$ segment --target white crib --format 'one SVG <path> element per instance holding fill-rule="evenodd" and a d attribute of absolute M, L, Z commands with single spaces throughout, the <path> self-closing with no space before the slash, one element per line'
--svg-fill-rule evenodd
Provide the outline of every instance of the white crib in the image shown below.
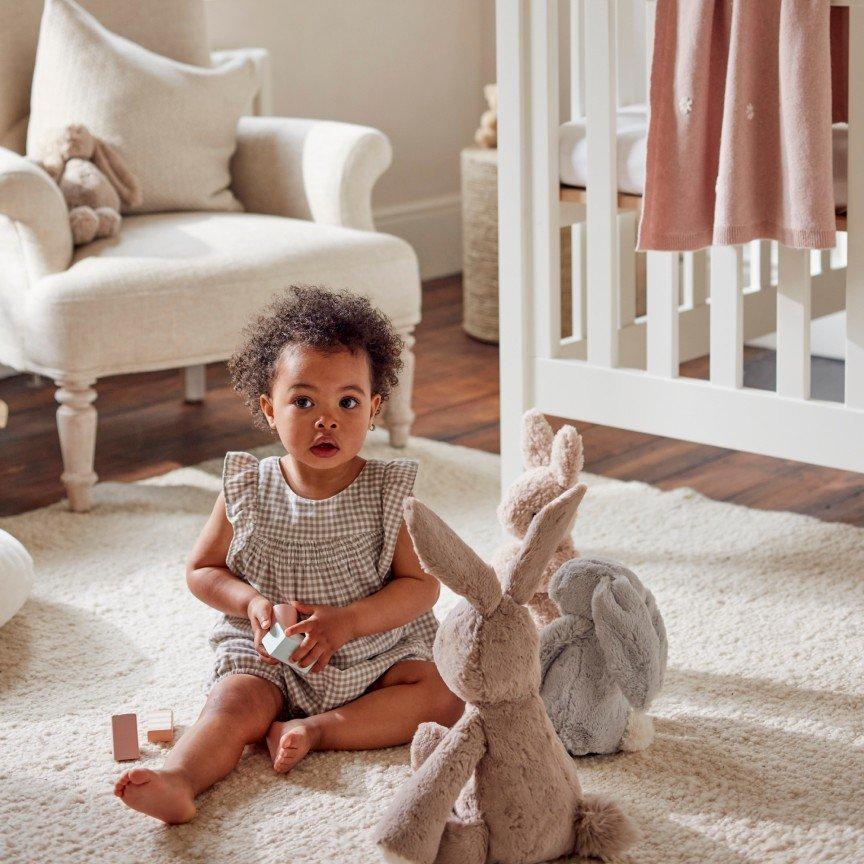
<path fill-rule="evenodd" d="M 864 473 L 864 0 L 831 0 L 836 5 L 850 6 L 848 217 L 838 221 L 838 248 L 829 252 L 794 250 L 764 241 L 691 253 L 647 252 L 647 315 L 635 316 L 635 228 L 640 198 L 617 192 L 616 0 L 570 0 L 571 113 L 587 116 L 588 190 L 561 187 L 559 165 L 559 0 L 497 0 L 497 71 L 499 91 L 499 189 L 500 347 L 502 482 L 508 483 L 520 472 L 519 425 L 523 411 L 533 406 L 549 414 Z M 814 319 L 846 308 L 845 398 L 842 403 L 812 399 L 810 391 L 810 323 Z M 777 331 L 777 392 L 743 387 L 743 341 Z M 573 285 L 560 285 L 560 227 L 573 225 Z M 708 354 L 710 380 L 679 377 L 680 362 Z M 561 290 L 572 291 L 570 335 L 562 337 Z M 653 4 L 648 2 L 647 39 L 652 37 Z M 583 67 L 591 70 L 590 87 L 584 88 Z"/>

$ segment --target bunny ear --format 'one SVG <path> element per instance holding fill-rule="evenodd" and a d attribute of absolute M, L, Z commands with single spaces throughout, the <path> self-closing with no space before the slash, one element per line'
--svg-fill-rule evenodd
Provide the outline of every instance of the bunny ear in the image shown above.
<path fill-rule="evenodd" d="M 137 179 L 129 170 L 117 151 L 107 143 L 97 138 L 95 144 L 93 162 L 108 179 L 117 191 L 121 199 L 127 206 L 134 207 L 140 205 L 142 201 L 141 190 Z"/>
<path fill-rule="evenodd" d="M 501 599 L 501 590 L 494 570 L 485 562 L 445 523 L 431 510 L 413 497 L 407 497 L 403 509 L 407 527 L 422 567 L 485 614 L 495 610 Z"/>
<path fill-rule="evenodd" d="M 607 667 L 629 703 L 638 710 L 645 710 L 661 687 L 667 650 L 665 629 L 652 594 L 643 587 L 644 598 L 629 577 L 626 568 L 618 566 L 596 585 L 592 598 L 592 616 L 599 645 Z"/>
<path fill-rule="evenodd" d="M 553 433 L 550 425 L 541 412 L 536 409 L 530 409 L 523 415 L 521 445 L 524 463 L 526 468 L 533 468 L 549 464 L 553 441 Z"/>
<path fill-rule="evenodd" d="M 548 562 L 560 542 L 566 535 L 587 489 L 583 483 L 566 491 L 543 507 L 533 519 L 524 539 L 521 550 L 503 579 L 505 592 L 518 603 L 524 604 L 533 596 Z"/>
<path fill-rule="evenodd" d="M 41 168 L 58 184 L 64 171 L 65 163 L 61 158 L 57 158 L 46 158 L 41 161 L 34 160 L 35 164 Z"/>
<path fill-rule="evenodd" d="M 583 442 L 581 436 L 573 426 L 565 425 L 555 434 L 551 447 L 550 467 L 556 480 L 561 487 L 570 488 L 576 481 L 584 465 Z"/>
<path fill-rule="evenodd" d="M 63 155 L 61 141 L 62 130 L 53 129 L 43 137 L 39 143 L 37 157 L 34 161 L 41 167 L 57 182 L 60 178 L 64 170 L 66 161 Z"/>

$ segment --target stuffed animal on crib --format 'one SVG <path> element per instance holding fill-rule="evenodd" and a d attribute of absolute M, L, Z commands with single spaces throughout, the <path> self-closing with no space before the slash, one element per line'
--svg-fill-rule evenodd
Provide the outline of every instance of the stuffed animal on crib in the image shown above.
<path fill-rule="evenodd" d="M 521 447 L 525 471 L 507 489 L 497 510 L 498 520 L 504 530 L 517 539 L 507 541 L 496 550 L 491 560 L 493 566 L 499 573 L 518 555 L 524 538 L 533 517 L 547 503 L 576 484 L 584 463 L 582 438 L 573 426 L 565 425 L 554 434 L 550 425 L 541 412 L 532 408 L 522 416 Z M 529 602 L 528 607 L 538 627 L 542 627 L 559 616 L 560 612 L 547 593 L 549 580 L 562 564 L 578 555 L 571 536 L 572 526 L 564 533 L 541 578 L 536 592 Z"/>
<path fill-rule="evenodd" d="M 439 627 L 433 650 L 434 660 L 447 686 L 467 703 L 461 719 L 450 729 L 436 723 L 422 723 L 410 744 L 413 773 L 387 809 L 374 835 L 387 861 L 423 864 L 481 864 L 486 861 L 531 864 L 573 854 L 604 857 L 623 851 L 635 838 L 635 827 L 615 803 L 603 797 L 582 794 L 575 766 L 554 731 L 539 694 L 540 677 L 537 630 L 524 604 L 531 598 L 548 560 L 566 530 L 587 488 L 580 485 L 563 493 L 540 510 L 528 530 L 520 555 L 498 575 L 431 511 L 412 498 L 407 499 L 403 513 L 422 567 L 462 597 Z"/>
<path fill-rule="evenodd" d="M 474 141 L 481 148 L 497 148 L 497 101 L 498 95 L 497 84 L 486 84 L 483 92 L 488 104 L 488 110 L 484 111 L 480 119 L 480 126 L 475 132 Z"/>
<path fill-rule="evenodd" d="M 117 236 L 121 222 L 121 206 L 133 207 L 141 204 L 142 196 L 138 180 L 129 170 L 116 150 L 108 144 L 92 135 L 84 125 L 71 124 L 49 134 L 40 146 L 38 164 L 58 183 L 66 201 L 74 245 L 87 244 L 94 239 Z"/>
<path fill-rule="evenodd" d="M 617 562 L 598 558 L 579 558 L 567 562 L 553 575 L 548 592 L 563 614 L 540 631 L 541 695 L 552 723 L 568 752 L 574 756 L 646 749 L 653 739 L 653 724 L 646 711 L 661 688 L 667 660 L 667 638 L 664 623 L 653 596 L 632 571 Z"/>

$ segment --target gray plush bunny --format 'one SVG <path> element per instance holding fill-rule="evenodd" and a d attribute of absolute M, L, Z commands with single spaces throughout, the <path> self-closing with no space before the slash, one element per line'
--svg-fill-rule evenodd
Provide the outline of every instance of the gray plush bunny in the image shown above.
<path fill-rule="evenodd" d="M 653 723 L 645 712 L 661 688 L 667 657 L 667 638 L 664 624 L 652 593 L 645 588 L 635 574 L 617 562 L 598 558 L 574 558 L 562 564 L 550 581 L 549 594 L 564 614 L 541 629 L 541 695 L 553 725 L 571 756 L 645 749 L 653 739 Z"/>

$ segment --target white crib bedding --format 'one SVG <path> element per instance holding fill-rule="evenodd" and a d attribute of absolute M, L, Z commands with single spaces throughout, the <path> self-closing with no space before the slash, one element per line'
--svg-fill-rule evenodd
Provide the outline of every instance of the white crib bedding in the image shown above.
<path fill-rule="evenodd" d="M 622 194 L 642 195 L 644 190 L 647 131 L 647 107 L 643 102 L 620 107 L 618 113 L 618 189 Z M 587 143 L 585 118 L 577 118 L 561 125 L 559 135 L 560 182 L 564 185 L 585 188 L 587 184 Z M 833 126 L 833 149 L 835 206 L 838 211 L 845 211 L 847 204 L 847 168 L 848 124 L 838 123 Z"/>

